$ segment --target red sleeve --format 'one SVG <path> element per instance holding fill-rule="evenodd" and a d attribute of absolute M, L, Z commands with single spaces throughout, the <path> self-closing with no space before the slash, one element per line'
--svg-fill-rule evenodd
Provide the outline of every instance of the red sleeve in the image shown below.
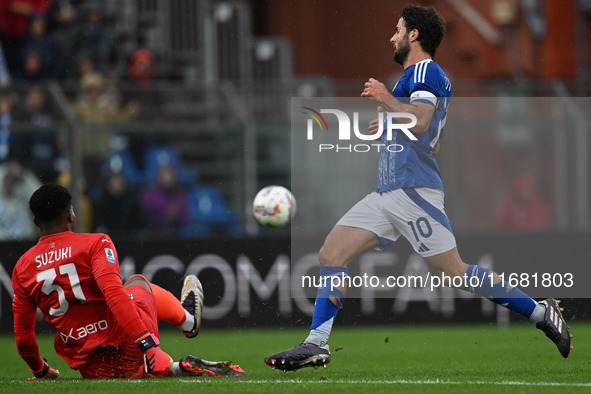
<path fill-rule="evenodd" d="M 38 371 L 42 368 L 44 364 L 43 360 L 40 356 L 37 342 L 35 337 L 36 315 L 36 307 L 23 293 L 18 281 L 18 273 L 13 271 L 12 284 L 15 294 L 13 299 L 14 331 L 16 342 L 17 351 L 33 372 Z"/>
<path fill-rule="evenodd" d="M 120 325 L 124 328 L 129 337 L 135 339 L 148 331 L 136 310 L 135 306 L 122 284 L 117 256 L 115 248 L 109 237 L 105 235 L 98 240 L 91 249 L 92 268 L 93 274 L 98 286 L 103 293 L 108 306 Z"/>

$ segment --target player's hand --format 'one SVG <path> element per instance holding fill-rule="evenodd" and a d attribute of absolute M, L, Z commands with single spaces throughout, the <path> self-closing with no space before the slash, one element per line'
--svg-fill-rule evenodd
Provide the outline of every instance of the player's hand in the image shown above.
<path fill-rule="evenodd" d="M 154 377 L 170 375 L 173 362 L 172 358 L 166 353 L 158 347 L 154 347 L 147 350 L 144 354 L 144 361 L 146 373 L 150 376 Z"/>
<path fill-rule="evenodd" d="M 361 93 L 361 97 L 369 97 L 373 98 L 384 97 L 393 97 L 389 90 L 388 90 L 384 84 L 373 78 L 371 78 L 365 83 L 363 92 Z"/>
<path fill-rule="evenodd" d="M 158 347 L 159 343 L 158 339 L 155 335 L 148 333 L 136 340 L 136 343 L 140 349 L 144 354 L 144 360 L 145 370 L 148 375 L 152 377 L 165 376 L 170 375 L 173 362 L 172 358 Z"/>
<path fill-rule="evenodd" d="M 380 118 L 370 121 L 368 129 L 370 135 L 373 135 L 377 133 L 379 129 L 381 123 L 379 119 Z M 382 113 L 384 112 L 382 107 L 380 106 L 378 106 L 378 113 Z M 383 119 L 382 117 L 382 121 L 383 123 Z"/>
<path fill-rule="evenodd" d="M 28 380 L 49 379 L 56 379 L 59 375 L 59 370 L 54 369 L 49 366 L 46 359 L 43 359 L 44 363 L 44 365 L 41 370 L 37 371 L 33 371 L 33 373 L 34 377 L 26 379 Z"/>

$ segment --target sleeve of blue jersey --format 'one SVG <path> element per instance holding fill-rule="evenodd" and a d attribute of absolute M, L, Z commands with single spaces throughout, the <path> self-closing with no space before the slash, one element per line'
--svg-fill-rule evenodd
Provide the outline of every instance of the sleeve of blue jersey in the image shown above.
<path fill-rule="evenodd" d="M 434 62 L 421 62 L 416 65 L 414 75 L 409 78 L 409 82 L 410 102 L 422 102 L 435 106 L 438 98 L 444 96 L 444 94 L 441 90 L 441 86 L 445 86 L 439 67 Z"/>

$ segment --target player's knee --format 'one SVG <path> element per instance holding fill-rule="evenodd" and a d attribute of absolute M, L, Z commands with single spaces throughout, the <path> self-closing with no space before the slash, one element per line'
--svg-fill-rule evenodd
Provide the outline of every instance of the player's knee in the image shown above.
<path fill-rule="evenodd" d="M 333 250 L 325 245 L 322 246 L 319 252 L 319 258 L 320 266 L 334 266 L 336 267 L 341 266 L 345 266 L 339 260 Z"/>
<path fill-rule="evenodd" d="M 151 292 L 151 288 L 149 283 L 143 276 L 139 275 L 135 275 L 131 277 L 124 283 L 123 287 L 128 287 L 134 285 L 142 286 L 143 287 L 147 290 Z"/>

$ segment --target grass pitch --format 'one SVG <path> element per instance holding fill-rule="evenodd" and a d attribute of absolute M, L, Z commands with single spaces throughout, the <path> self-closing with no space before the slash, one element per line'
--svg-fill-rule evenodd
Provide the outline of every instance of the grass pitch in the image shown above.
<path fill-rule="evenodd" d="M 574 348 L 568 360 L 563 359 L 555 347 L 542 332 L 527 324 L 515 324 L 507 328 L 499 328 L 495 325 L 343 327 L 335 327 L 331 340 L 332 360 L 328 367 L 315 370 L 311 368 L 286 373 L 269 368 L 263 361 L 265 356 L 299 343 L 307 333 L 306 327 L 283 329 L 248 329 L 204 330 L 196 339 L 188 340 L 177 331 L 165 331 L 161 333 L 161 347 L 177 360 L 185 354 L 192 354 L 210 360 L 231 360 L 245 369 L 245 376 L 238 378 L 168 378 L 144 380 L 132 380 L 84 381 L 55 354 L 51 335 L 38 336 L 41 354 L 62 374 L 58 380 L 29 382 L 25 379 L 31 375 L 27 367 L 17 354 L 13 336 L 0 336 L 0 345 L 4 351 L 0 361 L 0 393 L 45 393 L 50 392 L 71 393 L 87 392 L 114 393 L 201 393 L 205 392 L 228 393 L 290 393 L 295 392 L 318 393 L 350 392 L 371 393 L 391 392 L 430 393 L 446 392 L 463 393 L 483 392 L 490 393 L 591 392 L 591 340 L 591 324 L 572 324 Z"/>

